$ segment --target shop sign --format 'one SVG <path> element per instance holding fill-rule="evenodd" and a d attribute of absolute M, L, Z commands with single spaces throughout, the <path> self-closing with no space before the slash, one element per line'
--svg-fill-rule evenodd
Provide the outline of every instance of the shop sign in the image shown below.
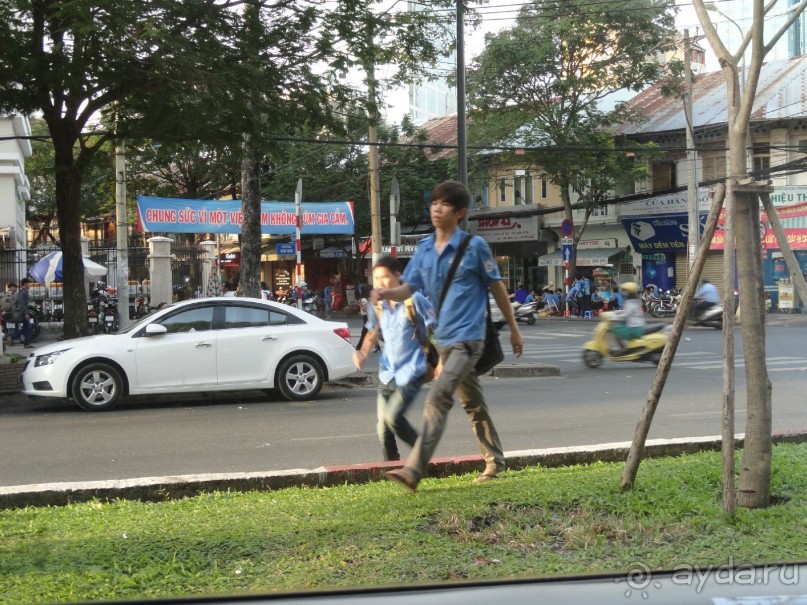
<path fill-rule="evenodd" d="M 498 218 L 485 218 L 481 214 L 477 220 L 471 222 L 471 232 L 482 237 L 489 243 L 501 243 L 516 242 L 537 241 L 539 232 L 539 216 L 518 216 Z"/>
<path fill-rule="evenodd" d="M 688 210 L 688 198 L 687 191 L 682 191 L 625 203 L 619 205 L 621 218 L 636 217 L 643 217 L 673 214 L 686 214 Z M 708 213 L 711 206 L 711 200 L 709 196 L 709 190 L 705 188 L 698 188 L 697 195 L 699 211 Z"/>
<path fill-rule="evenodd" d="M 324 239 L 322 238 L 313 238 L 312 242 L 312 246 L 314 250 L 322 250 L 324 247 Z"/>
<path fill-rule="evenodd" d="M 221 253 L 220 258 L 220 265 L 223 267 L 233 267 L 240 266 L 240 258 L 241 254 L 240 251 L 233 251 L 229 252 Z"/>
<path fill-rule="evenodd" d="M 687 246 L 688 218 L 686 214 L 680 214 L 630 219 L 622 219 L 622 223 L 635 251 L 645 254 L 657 252 L 670 252 L 685 251 Z"/>
<path fill-rule="evenodd" d="M 582 240 L 578 242 L 578 250 L 600 248 L 617 248 L 617 238 L 608 238 L 606 239 L 598 239 Z"/>
<path fill-rule="evenodd" d="M 400 244 L 396 246 L 396 256 L 399 258 L 407 258 L 412 257 L 417 249 L 417 244 Z M 382 254 L 387 255 L 391 254 L 391 245 L 382 245 Z"/>
<path fill-rule="evenodd" d="M 319 254 L 320 258 L 343 258 L 348 256 L 344 249 L 334 247 L 327 248 L 321 249 Z"/>
<path fill-rule="evenodd" d="M 280 243 L 276 245 L 276 253 L 279 255 L 296 255 L 295 244 L 293 243 Z"/>
<path fill-rule="evenodd" d="M 807 250 L 807 228 L 800 228 L 798 229 L 784 229 L 785 235 L 791 248 L 795 250 Z M 767 229 L 762 240 L 762 249 L 777 250 L 781 248 L 772 229 Z M 721 250 L 725 249 L 725 232 L 721 230 L 717 230 L 714 234 L 709 250 Z"/>

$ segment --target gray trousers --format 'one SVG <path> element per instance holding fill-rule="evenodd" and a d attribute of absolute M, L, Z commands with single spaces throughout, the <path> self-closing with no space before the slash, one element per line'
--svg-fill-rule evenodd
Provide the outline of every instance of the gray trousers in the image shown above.
<path fill-rule="evenodd" d="M 474 370 L 474 365 L 482 354 L 484 342 L 480 340 L 455 343 L 447 347 L 437 346 L 443 365 L 442 371 L 438 379 L 433 383 L 425 401 L 421 434 L 414 446 L 407 461 L 406 466 L 418 479 L 424 476 L 430 460 L 444 431 L 448 414 L 453 405 L 453 397 L 455 393 L 467 415 L 473 432 L 486 462 L 486 472 L 499 472 L 505 469 L 505 460 L 500 440 L 489 414 L 479 380 Z"/>

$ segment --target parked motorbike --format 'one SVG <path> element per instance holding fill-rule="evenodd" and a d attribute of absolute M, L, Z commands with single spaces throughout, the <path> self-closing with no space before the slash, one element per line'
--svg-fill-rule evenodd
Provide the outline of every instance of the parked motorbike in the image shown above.
<path fill-rule="evenodd" d="M 698 309 L 698 303 L 703 300 L 695 298 L 688 320 L 689 325 L 698 326 L 712 327 L 716 329 L 722 329 L 724 310 L 723 306 L 719 304 L 714 304 L 713 306 L 703 309 Z"/>
<path fill-rule="evenodd" d="M 40 322 L 43 321 L 43 313 L 41 307 L 35 302 L 33 301 L 29 303 L 28 310 L 29 320 L 32 324 L 31 331 L 31 340 L 34 341 L 41 334 L 41 327 Z"/>
<path fill-rule="evenodd" d="M 523 322 L 532 325 L 535 323 L 537 316 L 537 303 L 532 302 L 521 304 L 514 302 L 512 304 L 515 318 L 517 322 Z"/>
<path fill-rule="evenodd" d="M 526 323 L 533 326 L 537 318 L 538 314 L 537 304 L 533 302 L 522 304 L 515 302 L 511 302 L 511 304 L 516 321 Z M 491 320 L 497 329 L 501 329 L 506 323 L 504 316 L 497 304 L 494 298 L 490 297 Z"/>
<path fill-rule="evenodd" d="M 656 318 L 660 318 L 674 316 L 681 302 L 682 294 L 680 288 L 666 291 L 659 296 L 654 296 L 650 298 L 648 309 L 649 314 Z"/>
<path fill-rule="evenodd" d="M 627 341 L 625 351 L 615 351 L 616 339 L 608 335 L 614 320 L 612 312 L 603 312 L 599 314 L 600 320 L 595 328 L 592 339 L 583 344 L 583 362 L 590 368 L 598 368 L 604 360 L 619 362 L 629 361 L 633 362 L 648 361 L 656 365 L 660 362 L 662 352 L 667 342 L 671 327 L 664 324 L 650 324 L 646 326 L 642 337 Z"/>

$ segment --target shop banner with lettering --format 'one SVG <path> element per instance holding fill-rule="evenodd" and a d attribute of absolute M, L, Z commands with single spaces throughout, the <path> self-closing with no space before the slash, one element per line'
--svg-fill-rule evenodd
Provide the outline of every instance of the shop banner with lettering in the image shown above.
<path fill-rule="evenodd" d="M 647 254 L 658 252 L 669 252 L 686 251 L 688 234 L 688 216 L 684 214 L 664 214 L 659 216 L 651 216 L 623 219 L 622 223 L 635 251 L 640 253 Z M 701 215 L 701 221 L 706 220 Z"/>
<path fill-rule="evenodd" d="M 138 230 L 142 232 L 207 233 L 236 234 L 241 233 L 242 215 L 242 204 L 240 200 L 195 200 L 139 196 L 137 200 L 138 218 Z M 303 202 L 301 206 L 302 222 L 301 231 L 302 235 L 317 234 L 354 234 L 354 215 L 352 202 Z M 294 234 L 296 230 L 295 204 L 291 202 L 265 202 L 261 203 L 261 233 L 269 235 Z"/>
<path fill-rule="evenodd" d="M 800 228 L 798 229 L 784 229 L 787 240 L 791 248 L 795 250 L 807 250 L 807 229 Z M 772 229 L 767 229 L 764 236 L 761 241 L 763 249 L 779 250 L 780 246 Z M 721 250 L 725 249 L 725 231 L 716 229 L 710 246 L 710 250 Z"/>

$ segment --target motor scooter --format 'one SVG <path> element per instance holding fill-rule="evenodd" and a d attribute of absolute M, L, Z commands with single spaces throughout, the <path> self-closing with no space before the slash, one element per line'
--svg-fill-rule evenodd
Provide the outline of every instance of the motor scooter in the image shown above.
<path fill-rule="evenodd" d="M 303 303 L 302 310 L 311 314 L 317 315 L 318 309 L 318 298 L 315 294 L 311 296 L 303 298 Z"/>
<path fill-rule="evenodd" d="M 663 350 L 668 340 L 668 336 L 671 326 L 663 324 L 650 324 L 645 327 L 643 336 L 628 341 L 623 351 L 614 350 L 616 343 L 615 338 L 609 338 L 609 331 L 615 319 L 612 312 L 602 312 L 598 315 L 600 320 L 595 328 L 591 339 L 583 344 L 583 362 L 590 368 L 598 368 L 604 360 L 620 362 L 629 361 L 633 362 L 648 361 L 658 366 Z"/>
<path fill-rule="evenodd" d="M 535 323 L 537 315 L 537 303 L 532 302 L 521 304 L 514 302 L 512 303 L 514 316 L 517 322 L 523 322 L 532 325 Z"/>
<path fill-rule="evenodd" d="M 716 329 L 722 329 L 723 321 L 724 309 L 722 305 L 717 303 L 705 309 L 698 309 L 697 304 L 702 299 L 694 299 L 692 307 L 688 319 L 689 325 L 698 326 L 712 327 Z"/>
<path fill-rule="evenodd" d="M 511 302 L 514 316 L 517 322 L 522 322 L 532 326 L 537 318 L 538 313 L 537 304 L 534 302 L 520 304 L 516 302 Z M 506 323 L 504 315 L 498 306 L 494 298 L 490 295 L 489 299 L 491 319 L 495 327 L 500 330 Z"/>

